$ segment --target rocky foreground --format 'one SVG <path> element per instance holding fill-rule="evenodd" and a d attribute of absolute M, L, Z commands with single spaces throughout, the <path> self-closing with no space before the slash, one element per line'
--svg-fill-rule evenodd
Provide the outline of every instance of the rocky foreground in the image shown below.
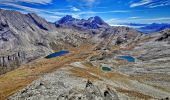
<path fill-rule="evenodd" d="M 93 54 L 89 54 L 85 52 L 83 53 L 88 56 L 85 60 L 81 61 L 77 61 L 67 64 L 63 66 L 59 69 L 49 74 L 44 75 L 39 79 L 35 81 L 19 92 L 8 98 L 11 100 L 40 100 L 38 99 L 45 100 L 169 100 L 170 96 L 170 61 L 169 63 L 170 58 L 168 55 L 170 49 L 168 49 L 170 45 L 167 37 L 163 39 L 164 35 L 169 34 L 169 30 L 166 30 L 156 35 L 149 35 L 145 37 L 136 43 L 134 47 L 130 46 L 132 48 L 109 47 L 102 49 L 96 50 L 96 47 L 93 46 L 91 49 L 88 49 L 88 52 L 93 52 Z M 127 55 L 129 54 L 133 55 L 136 58 L 136 62 L 129 62 L 122 60 L 116 58 L 116 56 L 121 55 Z M 109 71 L 105 71 L 100 68 L 104 65 L 109 67 L 113 70 Z M 158 41 L 160 37 L 163 40 Z"/>

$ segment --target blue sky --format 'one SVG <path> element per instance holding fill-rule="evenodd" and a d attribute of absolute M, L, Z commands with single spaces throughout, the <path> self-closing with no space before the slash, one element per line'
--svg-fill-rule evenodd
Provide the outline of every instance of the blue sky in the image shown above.
<path fill-rule="evenodd" d="M 25 13 L 32 12 L 36 13 L 40 16 L 51 22 L 57 21 L 60 18 L 66 15 L 71 15 L 76 18 L 85 18 L 85 19 L 92 16 L 99 16 L 102 18 L 111 25 L 116 25 L 122 23 L 170 23 L 170 0 L 0 0 L 0 8 L 17 10 L 22 12 Z"/>

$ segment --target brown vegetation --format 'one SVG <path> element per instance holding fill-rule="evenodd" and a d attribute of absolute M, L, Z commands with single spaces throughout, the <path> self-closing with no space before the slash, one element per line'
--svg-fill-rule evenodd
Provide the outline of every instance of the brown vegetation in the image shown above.
<path fill-rule="evenodd" d="M 125 94 L 131 97 L 136 97 L 136 100 L 138 98 L 146 100 L 152 99 L 154 98 L 148 95 L 146 95 L 136 91 L 123 89 L 121 88 L 115 88 L 116 90 L 117 91 Z"/>
<path fill-rule="evenodd" d="M 19 68 L 17 69 L 0 76 L 0 100 L 4 100 L 5 99 L 9 96 L 15 93 L 29 84 L 34 80 L 38 78 L 42 75 L 46 73 L 48 73 L 56 70 L 62 67 L 67 64 L 69 64 L 73 62 L 78 61 L 85 60 L 88 56 L 87 54 L 90 53 L 90 49 L 93 46 L 87 45 L 77 48 L 71 48 L 70 51 L 71 53 L 65 56 L 63 56 L 51 59 L 39 59 L 30 63 L 23 65 Z M 84 52 L 88 53 L 85 55 L 79 55 L 84 53 L 86 53 Z M 85 51 L 88 49 L 89 51 Z"/>

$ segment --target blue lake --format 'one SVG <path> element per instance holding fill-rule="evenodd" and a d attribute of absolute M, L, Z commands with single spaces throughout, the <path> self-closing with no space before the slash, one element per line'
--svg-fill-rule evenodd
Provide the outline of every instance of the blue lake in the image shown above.
<path fill-rule="evenodd" d="M 135 58 L 131 56 L 118 56 L 118 58 L 126 60 L 129 62 L 135 62 Z"/>
<path fill-rule="evenodd" d="M 63 50 L 56 52 L 49 55 L 44 58 L 52 58 L 60 56 L 62 56 L 69 53 L 70 52 L 66 50 Z"/>

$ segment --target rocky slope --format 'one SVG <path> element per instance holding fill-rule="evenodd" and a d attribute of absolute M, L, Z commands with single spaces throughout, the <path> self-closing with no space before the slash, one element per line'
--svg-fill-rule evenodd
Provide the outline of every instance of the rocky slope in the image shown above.
<path fill-rule="evenodd" d="M 20 91 L 9 98 L 11 100 L 19 99 L 22 100 L 30 99 L 32 100 L 36 100 L 40 98 L 44 100 L 51 100 L 55 99 L 60 100 L 169 100 L 170 88 L 170 69 L 169 65 L 170 57 L 168 54 L 170 45 L 166 38 L 160 41 L 157 40 L 162 37 L 166 34 L 169 34 L 169 30 L 165 30 L 161 32 L 144 36 L 141 36 L 139 40 L 135 41 L 135 43 L 129 43 L 129 46 L 126 46 L 106 45 L 104 49 L 99 49 L 95 50 L 93 49 L 97 47 L 95 45 L 91 48 L 86 49 L 79 54 L 77 54 L 78 57 L 82 57 L 84 53 L 87 57 L 84 61 L 75 61 L 71 63 L 64 65 L 59 69 L 49 74 L 44 75 L 40 79 L 35 81 Z M 135 58 L 135 62 L 128 62 L 124 60 L 116 58 L 121 55 L 129 55 Z M 112 69 L 109 71 L 105 71 L 101 68 L 104 66 Z M 131 49 L 127 47 L 132 46 Z"/>
<path fill-rule="evenodd" d="M 161 36 L 160 35 L 156 41 L 166 41 L 170 42 L 170 29 L 166 29 L 158 33 L 162 35 Z"/>
<path fill-rule="evenodd" d="M 49 24 L 48 22 L 43 19 L 39 17 L 35 14 L 28 14 L 26 15 L 19 12 L 7 10 L 0 10 L 0 28 L 1 26 L 0 35 L 0 40 L 1 46 L 0 44 L 1 54 L 6 54 L 17 51 L 21 50 L 22 51 L 29 51 L 40 48 L 47 48 L 46 43 L 46 39 L 44 38 L 48 38 L 48 36 L 49 32 L 46 30 L 54 30 L 55 27 L 54 26 Z M 36 45 L 40 45 L 41 46 L 36 46 Z M 48 51 L 50 51 L 49 49 Z"/>
<path fill-rule="evenodd" d="M 65 71 L 65 69 L 60 69 L 60 70 L 43 78 L 36 81 L 30 86 L 29 86 L 25 89 L 16 95 L 9 98 L 10 100 L 14 100 L 18 99 L 23 100 L 28 99 L 35 100 L 40 99 L 44 100 L 44 99 L 48 100 L 52 100 L 56 99 L 57 100 L 119 100 L 118 95 L 114 92 L 115 91 L 105 87 L 105 90 L 100 87 L 100 88 L 91 82 L 91 81 L 79 78 L 73 77 L 75 76 L 70 76 L 68 72 Z M 65 78 L 62 78 L 63 77 Z"/>
<path fill-rule="evenodd" d="M 18 59 L 20 63 L 19 64 L 25 63 L 37 58 L 42 57 L 47 55 L 55 50 L 60 50 L 70 46 L 70 47 L 75 46 L 75 47 L 81 44 L 87 37 L 86 35 L 78 35 L 79 32 L 75 30 L 69 29 L 62 29 L 58 28 L 58 30 L 55 25 L 48 22 L 44 19 L 40 17 L 33 13 L 25 14 L 20 13 L 20 12 L 9 10 L 2 10 L 1 8 L 0 13 L 0 53 L 2 70 L 7 66 L 13 65 L 13 62 L 17 62 L 16 59 Z M 14 56 L 13 55 L 17 54 L 21 52 L 25 55 L 22 57 Z M 10 57 L 10 56 L 12 56 L 12 61 Z"/>

